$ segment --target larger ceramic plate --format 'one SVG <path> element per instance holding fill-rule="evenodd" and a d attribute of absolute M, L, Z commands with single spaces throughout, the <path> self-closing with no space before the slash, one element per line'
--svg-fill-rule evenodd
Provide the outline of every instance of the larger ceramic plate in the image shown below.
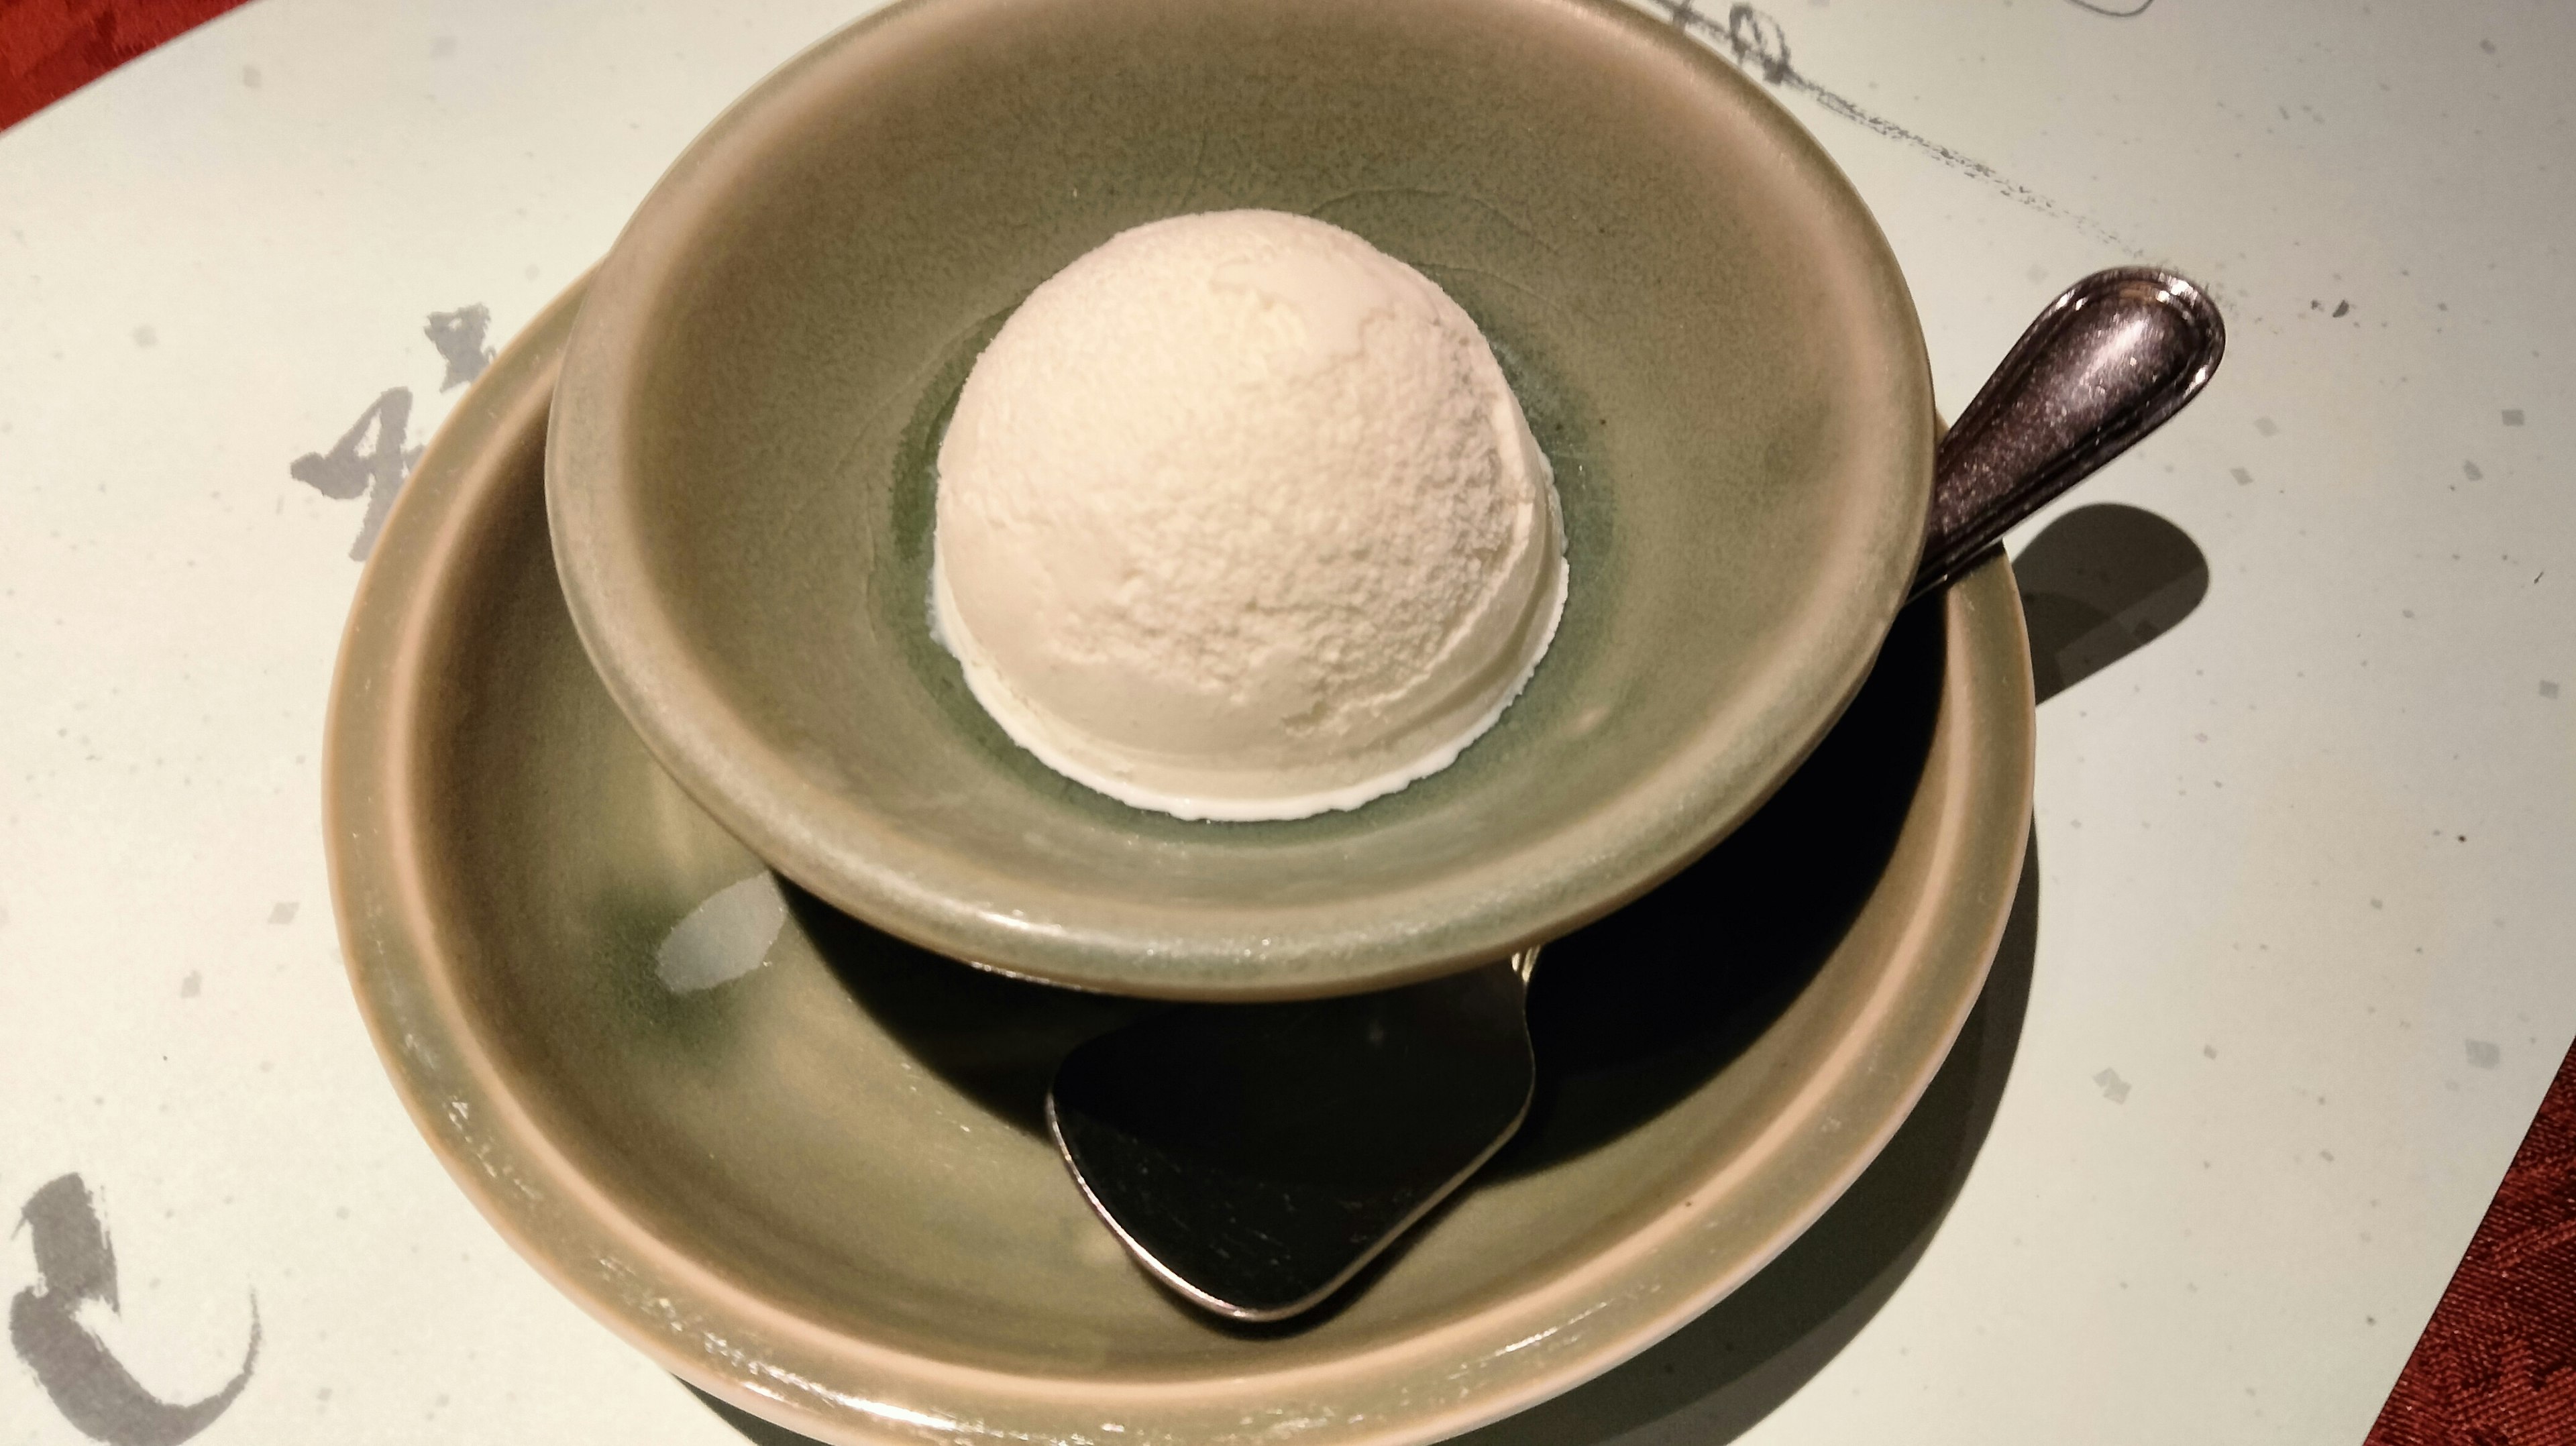
<path fill-rule="evenodd" d="M 1816 1217 L 1875 1154 L 1928 1081 L 1978 992 L 2014 892 L 2027 826 L 2033 730 L 2029 657 L 2010 573 L 2000 560 L 1899 621 L 1870 680 L 1832 736 L 1774 800 L 1705 859 L 1641 901 L 1552 946 L 1532 998 L 1544 1082 L 1529 1128 L 1461 1197 L 1303 1329 L 1244 1332 L 1199 1316 L 1148 1282 L 1084 1205 L 1045 1140 L 1037 1108 L 1050 1067 L 1072 1043 L 1147 1006 L 998 978 L 919 952 L 781 885 L 660 773 L 584 660 L 550 558 L 541 475 L 549 397 L 575 301 L 569 296 L 532 324 L 458 407 L 394 509 L 354 604 L 329 723 L 327 824 L 336 898 L 354 988 L 387 1068 L 420 1129 L 493 1224 L 576 1301 L 686 1380 L 797 1431 L 833 1442 L 1400 1443 L 1445 1437 L 1564 1389 L 1642 1349 L 1742 1282 Z"/>

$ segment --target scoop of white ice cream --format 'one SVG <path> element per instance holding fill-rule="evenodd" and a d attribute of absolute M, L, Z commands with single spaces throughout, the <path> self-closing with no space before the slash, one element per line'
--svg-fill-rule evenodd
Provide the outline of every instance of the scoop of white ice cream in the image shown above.
<path fill-rule="evenodd" d="M 1552 472 L 1480 331 L 1433 282 L 1343 229 L 1291 214 L 1242 211 L 1176 217 L 1123 232 L 1036 288 L 975 362 L 939 451 L 932 598 L 933 623 L 981 703 L 1013 739 L 1059 772 L 1122 801 L 1192 819 L 1280 819 L 1357 806 L 1449 765 L 1517 696 L 1551 641 L 1564 603 L 1566 568 Z"/>

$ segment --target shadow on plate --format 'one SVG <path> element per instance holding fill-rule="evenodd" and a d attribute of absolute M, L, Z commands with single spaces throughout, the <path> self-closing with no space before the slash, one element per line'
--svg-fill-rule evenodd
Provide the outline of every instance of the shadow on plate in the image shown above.
<path fill-rule="evenodd" d="M 1726 1442 L 1764 1418 L 1833 1358 L 1888 1299 L 1925 1250 L 1985 1139 L 2016 1049 L 2031 984 L 2038 906 L 2036 847 L 2026 855 L 2019 890 L 1988 982 L 1947 1059 L 1887 1146 L 1836 1203 L 1774 1261 L 1706 1313 L 1618 1370 L 1459 1440 L 1477 1446 L 1635 1446 Z"/>
<path fill-rule="evenodd" d="M 1635 904 L 1548 947 L 1529 1004 L 1540 1067 L 1538 1094 L 1524 1130 L 1487 1169 L 1499 1174 L 1537 1170 L 1597 1146 L 1681 1099 L 1754 1040 L 1822 964 L 1893 847 L 1906 788 L 1925 758 L 1944 661 L 1934 610 L 1916 607 L 1900 618 L 1865 689 L 1815 754 L 1766 807 L 1702 860 Z M 2033 979 L 2040 875 L 2034 837 L 1992 972 L 1952 1051 L 1888 1146 L 1816 1224 L 1746 1284 L 1673 1336 L 1603 1377 L 1464 1438 L 1475 1446 L 1701 1446 L 1734 1438 L 1768 1415 L 1833 1358 L 1884 1305 L 1926 1249 L 1985 1141 L 2015 1054 Z M 791 889 L 790 904 L 856 997 L 931 1067 L 1022 1128 L 1041 1133 L 1044 1092 L 1056 1062 L 1078 1042 L 1165 1005 L 1082 995 L 969 970 L 886 937 Z M 2104 503 L 2065 512 L 2015 559 L 2042 701 L 2171 630 L 2205 597 L 2210 574 L 2200 549 L 2177 527 L 2145 509 Z M 808 1440 L 698 1392 L 712 1411 L 761 1446 L 791 1446 Z M 1353 1299 L 1402 1254 L 1401 1241 L 1336 1299 Z M 1710 968 L 1722 933 L 1726 968 Z"/>
<path fill-rule="evenodd" d="M 1058 1064 L 1075 1045 L 1170 1005 L 1164 1003 L 1080 992 L 969 968 L 878 931 L 782 880 L 789 909 L 819 955 L 861 1006 L 918 1060 L 995 1115 L 1029 1134 L 1045 1137 L 1045 1094 Z"/>
<path fill-rule="evenodd" d="M 1766 805 L 1702 858 L 1640 900 L 1545 947 L 1531 988 L 1529 1014 L 1539 1072 L 1529 1120 L 1488 1170 L 1505 1177 L 1546 1168 L 1608 1142 L 1689 1096 L 1759 1038 L 1808 984 L 1843 939 L 1891 858 L 1930 748 L 1947 661 L 1941 609 L 1915 606 L 1899 616 L 1863 689 L 1815 752 Z"/>

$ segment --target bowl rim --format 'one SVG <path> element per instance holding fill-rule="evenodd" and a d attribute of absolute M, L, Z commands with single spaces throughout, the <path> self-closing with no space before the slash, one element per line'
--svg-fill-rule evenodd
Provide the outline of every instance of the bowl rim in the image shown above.
<path fill-rule="evenodd" d="M 335 673 L 324 751 L 326 849 L 343 950 L 360 1013 L 407 1113 L 460 1187 L 508 1241 L 559 1289 L 658 1364 L 720 1399 L 809 1436 L 850 1446 L 925 1446 L 980 1434 L 1073 1442 L 1116 1420 L 1122 1441 L 1407 1446 L 1474 1428 L 1574 1386 L 1653 1344 L 1743 1282 L 1813 1222 L 1880 1151 L 1942 1063 L 1980 990 L 2011 911 L 2029 832 L 2036 727 L 2027 637 L 2009 564 L 1997 556 L 1943 598 L 1949 653 L 1932 749 L 1950 761 L 1923 891 L 1853 1022 L 1749 1147 L 1717 1161 L 1687 1199 L 1559 1274 L 1420 1334 L 1285 1371 L 1145 1383 L 1031 1376 L 947 1362 L 856 1339 L 762 1299 L 651 1230 L 544 1133 L 485 1044 L 449 966 L 451 944 L 416 831 L 430 794 L 417 700 L 436 685 L 437 626 L 469 577 L 478 519 L 523 470 L 579 293 L 579 284 L 515 339 L 442 428 L 396 506 L 358 589 Z M 1365 1416 L 1344 1406 L 1366 1392 Z"/>
<path fill-rule="evenodd" d="M 1850 239 L 1849 264 L 1889 323 L 1865 326 L 1900 393 L 1857 468 L 1921 477 L 1920 487 L 1889 487 L 1852 552 L 1868 584 L 1834 596 L 1825 648 L 1776 686 L 1749 752 L 1743 730 L 1704 729 L 1620 792 L 1632 801 L 1397 893 L 1368 896 L 1288 928 L 1207 921 L 1134 896 L 1048 888 L 1016 895 L 973 861 L 925 847 L 855 794 L 825 785 L 766 740 L 704 665 L 655 584 L 638 502 L 619 480 L 633 473 L 629 423 L 652 329 L 733 177 L 841 89 L 843 73 L 926 17 L 1023 10 L 1035 0 L 896 0 L 808 48 L 724 111 L 657 182 L 597 271 L 567 351 L 548 441 L 546 493 L 557 563 L 583 644 L 617 704 L 680 786 L 766 862 L 837 908 L 924 948 L 1015 976 L 1093 991 L 1178 999 L 1254 1000 L 1304 997 L 1391 987 L 1507 956 L 1603 916 L 1679 872 L 1758 808 L 1809 753 L 1858 691 L 1911 581 L 1928 509 L 1935 428 L 1929 364 L 1910 291 L 1886 238 L 1847 178 L 1795 118 L 1711 49 L 1621 0 L 1512 0 L 1539 11 L 1570 13 L 1677 58 L 1764 139 L 1764 154 L 1818 200 L 1823 224 Z"/>

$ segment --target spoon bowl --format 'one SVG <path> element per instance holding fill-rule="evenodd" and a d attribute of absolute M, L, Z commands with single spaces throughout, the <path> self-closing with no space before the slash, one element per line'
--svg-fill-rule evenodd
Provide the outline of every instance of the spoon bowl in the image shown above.
<path fill-rule="evenodd" d="M 1508 961 L 1385 991 L 1262 1005 L 1185 1005 L 1102 1035 L 1070 1051 L 1054 1075 L 1046 1105 L 1050 1133 L 1092 1206 L 1140 1264 L 1183 1297 L 1219 1314 L 1256 1323 L 1286 1319 L 1319 1305 L 1484 1164 L 1522 1124 L 1536 1079 L 1524 998 L 1538 950 Z"/>

